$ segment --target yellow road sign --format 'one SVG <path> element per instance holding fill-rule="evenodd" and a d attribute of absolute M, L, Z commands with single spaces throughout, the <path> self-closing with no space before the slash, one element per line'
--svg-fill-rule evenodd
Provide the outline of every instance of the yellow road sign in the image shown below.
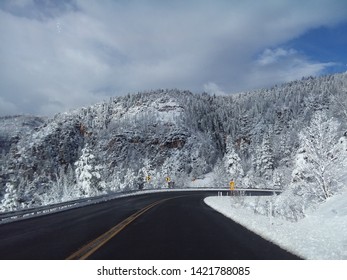
<path fill-rule="evenodd" d="M 229 186 L 230 184 L 230 190 L 233 190 L 231 191 L 235 190 L 235 182 L 234 181 L 230 181 Z"/>
<path fill-rule="evenodd" d="M 146 176 L 147 183 L 148 182 L 152 179 L 151 178 L 150 176 Z"/>
<path fill-rule="evenodd" d="M 166 182 L 170 182 L 171 180 L 171 178 L 170 177 L 166 177 Z"/>

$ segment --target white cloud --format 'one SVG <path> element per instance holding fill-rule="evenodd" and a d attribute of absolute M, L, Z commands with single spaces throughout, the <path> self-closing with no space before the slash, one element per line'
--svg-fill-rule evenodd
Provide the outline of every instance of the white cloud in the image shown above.
<path fill-rule="evenodd" d="M 297 51 L 293 49 L 286 50 L 282 48 L 270 49 L 268 48 L 264 50 L 264 51 L 260 56 L 257 61 L 258 64 L 264 66 L 278 62 L 280 59 L 297 54 Z"/>
<path fill-rule="evenodd" d="M 232 92 L 275 83 L 304 73 L 309 75 L 319 73 L 331 64 L 311 61 L 297 50 L 273 47 L 281 45 L 315 27 L 335 25 L 347 18 L 347 4 L 341 0 L 275 1 L 150 1 L 71 1 L 46 1 L 43 8 L 31 1 L 19 7 L 15 2 L 5 1 L 0 4 L 0 32 L 2 36 L 0 47 L 0 90 L 3 104 L 14 104 L 13 113 L 22 112 L 41 114 L 52 113 L 93 103 L 110 95 L 157 88 L 181 88 L 195 91 L 212 90 Z"/>
<path fill-rule="evenodd" d="M 204 90 L 206 93 L 220 95 L 226 95 L 226 93 L 222 90 L 221 89 L 218 85 L 212 82 L 208 82 L 207 84 L 204 84 Z"/>
<path fill-rule="evenodd" d="M 247 78 L 250 85 L 260 86 L 259 87 L 272 85 L 275 83 L 279 83 L 286 82 L 301 78 L 305 76 L 318 75 L 328 68 L 336 65 L 337 64 L 332 62 L 324 63 L 311 61 L 305 56 L 296 50 L 292 49 L 274 48 L 276 49 L 265 49 L 263 53 L 260 54 L 258 58 L 253 64 Z"/>

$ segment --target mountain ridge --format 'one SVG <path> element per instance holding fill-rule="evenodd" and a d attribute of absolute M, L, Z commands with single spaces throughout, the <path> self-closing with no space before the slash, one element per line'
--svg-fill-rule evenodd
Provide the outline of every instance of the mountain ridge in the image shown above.
<path fill-rule="evenodd" d="M 25 207 L 46 204 L 79 197 L 91 196 L 114 191 L 148 188 L 167 187 L 167 177 L 178 185 L 188 185 L 188 182 L 209 172 L 217 174 L 214 182 L 216 186 L 226 186 L 229 180 L 233 179 L 245 187 L 264 185 L 285 189 L 293 181 L 292 174 L 300 145 L 299 132 L 309 126 L 315 115 L 320 112 L 339 121 L 336 138 L 341 137 L 347 128 L 344 121 L 346 117 L 344 113 L 347 82 L 346 73 L 315 78 L 311 77 L 266 89 L 226 96 L 210 95 L 206 93 L 194 94 L 188 91 L 172 90 L 159 90 L 112 98 L 108 101 L 64 113 L 60 113 L 49 119 L 32 117 L 33 126 L 22 133 L 16 134 L 16 142 L 0 142 L 1 153 L 0 196 L 14 197 L 14 207 Z M 0 118 L 0 128 L 4 128 L 4 118 Z M 0 130 L 0 139 L 4 139 L 4 129 Z M 13 193 L 9 194 L 9 185 Z M 16 122 L 11 126 L 18 126 Z"/>

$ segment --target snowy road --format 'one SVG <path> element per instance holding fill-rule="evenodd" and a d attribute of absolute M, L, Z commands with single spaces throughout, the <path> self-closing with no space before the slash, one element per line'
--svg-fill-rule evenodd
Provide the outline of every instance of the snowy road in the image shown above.
<path fill-rule="evenodd" d="M 167 192 L 115 199 L 107 202 L 26 220 L 0 225 L 0 259 L 65 259 L 69 257 L 76 258 L 101 259 L 295 259 L 296 257 L 263 239 L 210 208 L 202 200 L 212 192 Z M 86 247 L 91 241 L 95 243 L 92 251 Z"/>

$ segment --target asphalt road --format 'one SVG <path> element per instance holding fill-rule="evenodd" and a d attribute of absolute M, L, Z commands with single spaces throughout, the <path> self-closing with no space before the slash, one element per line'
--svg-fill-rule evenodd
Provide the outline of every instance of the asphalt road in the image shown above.
<path fill-rule="evenodd" d="M 120 198 L 107 202 L 76 209 L 1 225 L 0 226 L 0 259 L 75 259 L 83 258 L 94 259 L 125 259 L 139 260 L 162 259 L 166 260 L 201 259 L 237 259 L 241 260 L 250 259 L 272 260 L 279 259 L 297 259 L 297 257 L 272 244 L 215 211 L 203 203 L 203 199 L 212 193 L 202 192 L 168 192 Z"/>

